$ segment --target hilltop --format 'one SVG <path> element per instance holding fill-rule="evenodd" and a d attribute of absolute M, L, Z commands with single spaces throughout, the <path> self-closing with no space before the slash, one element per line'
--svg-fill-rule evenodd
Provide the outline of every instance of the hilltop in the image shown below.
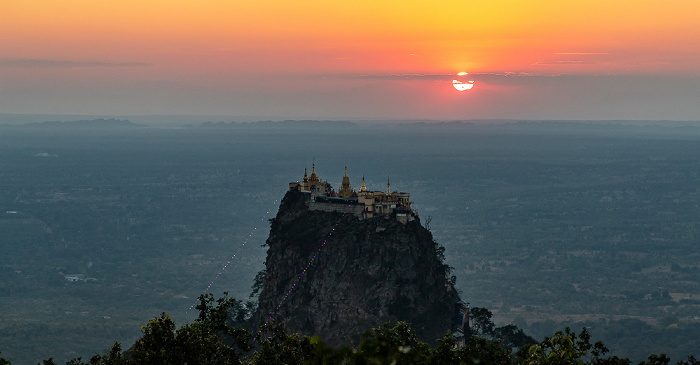
<path fill-rule="evenodd" d="M 414 216 L 409 220 L 399 218 L 406 209 L 394 209 L 369 217 L 359 214 L 353 199 L 319 195 L 290 184 L 291 188 L 284 197 L 277 215 L 271 222 L 265 271 L 258 276 L 258 284 L 261 290 L 256 318 L 261 324 L 272 319 L 285 325 L 288 330 L 322 338 L 332 346 L 359 344 L 362 332 L 386 322 L 404 321 L 411 323 L 420 337 L 426 340 L 433 340 L 443 335 L 458 317 L 461 305 L 447 266 L 443 264 L 442 249 L 434 240 L 430 231 L 422 226 L 418 217 Z M 315 206 L 316 201 L 322 201 L 323 207 Z M 333 201 L 338 209 L 329 209 Z"/>

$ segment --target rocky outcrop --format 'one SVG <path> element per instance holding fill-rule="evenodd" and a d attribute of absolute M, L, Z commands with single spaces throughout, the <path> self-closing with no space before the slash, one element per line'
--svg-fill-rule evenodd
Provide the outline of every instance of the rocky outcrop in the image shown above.
<path fill-rule="evenodd" d="M 289 191 L 282 202 L 278 214 L 271 222 L 265 275 L 262 285 L 256 317 L 259 324 L 271 318 L 285 325 L 288 330 L 308 335 L 319 336 L 331 345 L 351 345 L 359 343 L 362 333 L 387 321 L 408 321 L 424 340 L 431 341 L 442 336 L 448 330 L 454 317 L 455 304 L 459 299 L 447 276 L 446 267 L 441 260 L 442 252 L 429 231 L 421 226 L 419 219 L 403 224 L 390 215 L 361 221 L 353 214 L 309 210 L 305 193 Z"/>

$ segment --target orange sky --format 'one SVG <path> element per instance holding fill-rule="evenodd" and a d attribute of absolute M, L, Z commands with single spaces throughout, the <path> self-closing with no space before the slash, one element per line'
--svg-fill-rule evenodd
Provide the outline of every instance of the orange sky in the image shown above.
<path fill-rule="evenodd" d="M 655 1 L 650 0 L 526 1 L 369 1 L 339 2 L 310 0 L 300 1 L 162 0 L 109 2 L 100 0 L 0 0 L 0 80 L 13 89 L 0 94 L 18 101 L 17 90 L 30 91 L 47 81 L 57 87 L 98 88 L 101 83 L 115 83 L 126 89 L 147 83 L 175 84 L 192 89 L 223 91 L 242 96 L 243 91 L 231 85 L 236 84 L 263 95 L 275 95 L 276 87 L 320 92 L 333 87 L 322 82 L 330 77 L 401 74 L 448 74 L 468 70 L 472 75 L 511 72 L 544 75 L 661 75 L 699 77 L 700 69 L 700 2 L 693 0 Z M 167 99 L 162 99 L 160 108 L 167 109 Z M 218 107 L 216 112 L 226 112 L 226 108 Z M 490 91 L 500 88 L 491 83 Z"/>

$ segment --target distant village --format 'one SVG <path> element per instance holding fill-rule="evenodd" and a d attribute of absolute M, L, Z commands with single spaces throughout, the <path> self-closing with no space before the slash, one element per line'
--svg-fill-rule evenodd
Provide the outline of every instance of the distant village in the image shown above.
<path fill-rule="evenodd" d="M 64 277 L 66 282 L 76 282 L 80 281 L 84 282 L 93 281 L 97 281 L 98 279 L 90 277 L 87 277 L 83 274 L 65 274 Z"/>
<path fill-rule="evenodd" d="M 336 192 L 328 181 L 323 181 L 316 175 L 315 162 L 312 166 L 312 171 L 310 177 L 305 168 L 303 180 L 289 183 L 289 191 L 298 191 L 307 194 L 309 210 L 340 211 L 353 214 L 362 219 L 367 219 L 379 216 L 395 216 L 399 222 L 404 223 L 414 220 L 417 215 L 411 208 L 410 194 L 405 192 L 391 192 L 388 179 L 386 191 L 370 191 L 365 184 L 364 175 L 359 191 L 351 186 L 346 166 L 341 186 Z"/>

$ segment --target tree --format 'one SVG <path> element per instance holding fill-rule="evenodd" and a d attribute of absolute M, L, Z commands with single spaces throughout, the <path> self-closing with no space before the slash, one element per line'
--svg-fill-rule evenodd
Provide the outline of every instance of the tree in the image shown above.
<path fill-rule="evenodd" d="M 485 338 L 476 336 L 471 336 L 467 338 L 466 337 L 464 346 L 457 351 L 462 364 L 480 364 L 503 365 L 510 365 L 512 356 L 510 349 L 506 349 L 497 341 L 490 341 Z"/>
<path fill-rule="evenodd" d="M 438 365 L 439 364 L 459 364 L 460 360 L 459 356 L 455 350 L 457 345 L 454 337 L 450 331 L 446 331 L 448 332 L 441 338 L 436 341 L 437 345 L 433 351 L 430 360 L 430 364 Z"/>
<path fill-rule="evenodd" d="M 392 328 L 388 322 L 369 332 L 364 334 L 362 340 L 352 358 L 352 364 L 428 364 L 431 350 L 430 346 L 419 339 L 417 335 L 406 322 L 397 322 Z"/>
<path fill-rule="evenodd" d="M 268 325 L 262 337 L 266 337 L 260 343 L 258 351 L 254 353 L 250 363 L 255 364 L 301 364 L 315 356 L 315 347 L 317 343 L 312 343 L 309 337 L 303 337 L 298 334 L 289 334 L 280 324 L 272 325 Z"/>
<path fill-rule="evenodd" d="M 567 327 L 564 332 L 558 331 L 553 338 L 546 337 L 541 343 L 530 346 L 524 363 L 528 365 L 553 365 L 582 364 L 605 365 L 627 365 L 631 362 L 627 359 L 621 359 L 616 357 L 608 358 L 601 358 L 601 356 L 608 352 L 607 347 L 600 341 L 592 344 L 590 341 L 591 336 L 584 327 L 578 336 Z"/>
<path fill-rule="evenodd" d="M 213 305 L 214 301 L 212 294 L 201 295 L 199 298 L 199 303 L 196 308 L 200 311 L 198 318 L 195 322 L 203 325 L 206 331 L 223 335 L 228 340 L 228 344 L 240 355 L 251 350 L 252 346 L 250 342 L 252 335 L 250 332 L 243 328 L 249 318 L 251 313 L 250 309 L 251 303 L 246 304 L 233 298 L 228 298 L 228 293 L 224 291 L 224 296 L 216 300 L 216 305 Z"/>
<path fill-rule="evenodd" d="M 211 304 L 215 301 L 210 294 L 200 296 L 197 308 L 200 312 L 197 320 L 176 330 L 173 322 L 166 313 L 150 321 L 143 329 L 143 336 L 135 343 L 130 352 L 129 362 L 136 364 L 240 364 L 242 355 L 252 349 L 250 342 L 251 334 L 245 329 L 230 326 L 228 322 L 245 317 L 245 308 L 240 301 L 227 297 L 227 293 L 216 301 L 216 305 Z"/>
<path fill-rule="evenodd" d="M 136 341 L 130 352 L 130 360 L 136 363 L 145 364 L 176 364 L 178 359 L 175 342 L 175 324 L 167 313 L 162 313 L 159 317 L 153 318 L 146 326 L 142 327 L 143 336 Z"/>
<path fill-rule="evenodd" d="M 661 353 L 660 355 L 652 354 L 648 356 L 648 361 L 644 361 L 639 364 L 640 365 L 666 365 L 670 363 L 671 359 L 667 357 L 665 353 Z"/>
<path fill-rule="evenodd" d="M 115 342 L 112 346 L 109 351 L 106 355 L 100 355 L 98 354 L 91 357 L 89 364 L 92 365 L 124 365 L 128 364 L 128 360 L 122 351 L 120 342 Z M 83 365 L 78 363 L 75 365 Z"/>
<path fill-rule="evenodd" d="M 263 269 L 257 273 L 254 279 L 253 284 L 251 288 L 252 289 L 251 293 L 249 297 L 252 298 L 256 297 L 262 289 L 267 275 L 266 269 Z"/>
<path fill-rule="evenodd" d="M 670 364 L 671 358 L 667 357 L 665 353 L 661 353 L 660 355 L 652 354 L 648 356 L 648 361 L 643 361 L 638 364 L 640 365 L 665 365 Z M 694 356 L 689 356 L 687 360 L 681 360 L 675 363 L 678 365 L 695 365 L 700 364 L 700 361 L 696 360 Z"/>
<path fill-rule="evenodd" d="M 532 337 L 524 333 L 524 331 L 513 324 L 509 324 L 501 327 L 495 328 L 493 331 L 493 336 L 501 341 L 502 346 L 507 349 L 520 348 L 524 346 L 529 346 L 537 343 L 537 341 Z"/>
<path fill-rule="evenodd" d="M 470 335 L 483 336 L 492 336 L 495 325 L 493 323 L 491 319 L 493 315 L 492 312 L 485 308 L 475 307 L 470 309 L 470 321 L 469 326 L 471 331 Z"/>

